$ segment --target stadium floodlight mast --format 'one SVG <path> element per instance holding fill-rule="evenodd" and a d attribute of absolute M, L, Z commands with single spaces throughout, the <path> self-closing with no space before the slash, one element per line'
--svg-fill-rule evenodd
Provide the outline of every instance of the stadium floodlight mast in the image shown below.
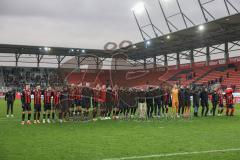
<path fill-rule="evenodd" d="M 145 8 L 145 3 L 141 1 L 142 2 L 137 3 L 131 10 L 133 12 L 134 18 L 136 22 L 142 38 L 145 43 L 146 44 L 149 39 L 152 39 L 152 37 L 143 29 L 150 26 L 156 38 L 160 36 L 158 36 L 158 32 L 162 35 L 164 35 L 162 31 L 153 24 L 152 20 L 148 11 L 146 7 Z M 137 18 L 137 15 L 141 15 L 145 12 L 146 13 L 149 23 L 143 26 L 141 26 Z"/>
<path fill-rule="evenodd" d="M 144 12 L 145 8 L 144 2 L 140 2 L 136 4 L 132 9 L 132 11 L 136 14 L 142 14 Z"/>

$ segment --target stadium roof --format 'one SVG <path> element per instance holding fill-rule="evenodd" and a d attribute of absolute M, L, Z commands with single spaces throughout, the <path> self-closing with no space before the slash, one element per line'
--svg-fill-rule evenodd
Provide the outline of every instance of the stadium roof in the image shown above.
<path fill-rule="evenodd" d="M 176 53 L 189 50 L 194 49 L 221 44 L 228 42 L 236 41 L 240 40 L 240 14 L 236 14 L 231 16 L 226 17 L 204 24 L 204 30 L 200 31 L 199 29 L 199 25 L 186 29 L 175 32 L 156 38 L 150 40 L 150 44 L 146 49 L 145 43 L 143 42 L 136 44 L 136 49 L 130 48 L 128 49 L 127 53 L 130 58 L 135 59 L 151 58 L 154 56 Z M 166 36 L 171 36 L 169 37 Z"/>
<path fill-rule="evenodd" d="M 131 59 L 135 59 L 152 58 L 156 56 L 180 52 L 198 48 L 220 44 L 227 42 L 237 41 L 240 40 L 240 14 L 236 14 L 231 16 L 226 17 L 204 24 L 203 24 L 205 29 L 201 31 L 199 30 L 198 26 L 196 26 L 186 29 L 175 32 L 156 38 L 150 40 L 150 44 L 147 48 L 144 42 L 139 43 L 135 44 L 136 48 L 132 46 L 128 48 L 123 52 Z M 120 50 L 116 50 L 110 54 L 109 51 L 103 50 L 90 49 L 74 48 L 50 47 L 49 46 L 50 50 L 44 46 L 13 45 L 7 44 L 0 44 L 0 53 L 11 53 L 30 54 L 51 55 L 74 56 L 85 56 L 92 55 L 105 58 L 110 58 L 116 53 L 120 52 Z M 169 35 L 170 39 L 166 38 Z"/>

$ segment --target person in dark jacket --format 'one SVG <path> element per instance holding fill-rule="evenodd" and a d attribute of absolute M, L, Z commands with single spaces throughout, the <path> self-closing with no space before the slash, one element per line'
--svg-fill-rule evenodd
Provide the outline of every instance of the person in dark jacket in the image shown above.
<path fill-rule="evenodd" d="M 185 103 L 184 101 L 185 105 L 185 115 L 186 117 L 190 117 L 190 113 L 191 101 L 191 93 L 190 88 L 188 85 L 186 89 L 185 90 L 184 95 L 184 99 Z"/>
<path fill-rule="evenodd" d="M 62 120 L 66 118 L 66 114 L 67 114 L 69 107 L 68 108 L 69 103 L 68 105 L 69 98 L 69 94 L 67 86 L 64 86 L 64 87 L 61 93 L 60 98 L 60 104 L 59 119 L 60 123 L 61 123 L 64 121 Z"/>
<path fill-rule="evenodd" d="M 207 88 L 203 88 L 200 95 L 201 100 L 202 112 L 202 116 L 205 116 L 203 115 L 207 116 L 209 110 L 208 99 L 208 93 Z"/>
<path fill-rule="evenodd" d="M 161 113 L 161 110 L 164 111 L 163 107 L 163 103 L 162 99 L 163 93 L 161 88 L 159 87 L 155 89 L 154 92 L 154 112 L 157 117 L 160 117 Z"/>
<path fill-rule="evenodd" d="M 130 110 L 131 115 L 130 118 L 134 118 L 136 113 L 137 107 L 137 93 L 135 89 L 131 89 L 130 92 L 129 98 L 130 96 L 131 98 L 129 102 Z"/>
<path fill-rule="evenodd" d="M 11 89 L 11 90 L 8 91 L 5 95 L 5 101 L 7 101 L 7 117 L 9 117 L 9 112 L 11 109 L 11 117 L 14 117 L 13 112 L 13 106 L 15 99 L 15 91 Z"/>
<path fill-rule="evenodd" d="M 184 113 L 184 111 L 185 103 L 184 105 L 185 91 L 184 86 L 181 86 L 179 92 L 178 97 L 179 95 L 179 105 L 178 112 L 178 116 L 181 115 L 185 114 Z"/>
<path fill-rule="evenodd" d="M 212 112 L 213 116 L 215 116 L 216 109 L 218 104 L 219 98 L 219 96 L 217 92 L 215 90 L 212 94 L 212 107 L 213 105 Z"/>
<path fill-rule="evenodd" d="M 193 91 L 193 100 L 194 114 L 195 117 L 198 117 L 198 111 L 200 99 L 200 90 L 196 88 L 194 88 Z"/>
<path fill-rule="evenodd" d="M 154 110 L 153 103 L 153 88 L 149 87 L 146 92 L 146 96 L 147 110 L 147 116 L 148 118 L 152 118 L 153 108 Z"/>
<path fill-rule="evenodd" d="M 83 110 L 84 120 L 88 120 L 89 118 L 89 110 L 91 106 L 91 97 L 93 97 L 93 91 L 90 87 L 90 82 L 89 84 L 87 81 L 86 86 L 85 85 L 82 89 L 82 101 L 83 105 L 82 106 Z"/>

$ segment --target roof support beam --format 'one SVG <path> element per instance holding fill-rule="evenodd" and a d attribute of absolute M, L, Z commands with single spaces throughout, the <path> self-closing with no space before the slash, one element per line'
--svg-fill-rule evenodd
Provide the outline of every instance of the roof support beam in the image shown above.
<path fill-rule="evenodd" d="M 225 63 L 228 64 L 229 62 L 229 53 L 228 42 L 225 42 L 225 46 L 224 44 L 225 48 L 225 54 L 224 52 Z"/>
<path fill-rule="evenodd" d="M 18 67 L 18 62 L 21 55 L 21 53 L 15 53 L 15 66 Z"/>
<path fill-rule="evenodd" d="M 194 67 L 194 56 L 193 51 L 194 53 L 193 49 L 191 49 L 190 54 L 190 63 L 191 67 Z"/>
<path fill-rule="evenodd" d="M 180 66 L 180 53 L 178 53 L 180 52 L 176 53 L 177 57 L 176 60 L 176 64 L 178 70 Z"/>
<path fill-rule="evenodd" d="M 209 66 L 209 63 L 211 59 L 210 54 L 210 47 L 208 45 L 206 48 L 206 66 Z"/>
<path fill-rule="evenodd" d="M 168 67 L 168 57 L 166 53 L 164 56 L 164 66 L 167 67 Z"/>
<path fill-rule="evenodd" d="M 63 61 L 66 56 L 55 56 L 57 57 L 58 67 L 59 69 L 61 66 L 61 62 Z"/>

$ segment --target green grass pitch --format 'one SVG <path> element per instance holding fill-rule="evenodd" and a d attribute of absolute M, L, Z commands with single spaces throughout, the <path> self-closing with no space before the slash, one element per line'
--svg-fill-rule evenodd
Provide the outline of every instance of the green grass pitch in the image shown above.
<path fill-rule="evenodd" d="M 171 160 L 184 160 L 188 159 L 195 160 L 240 160 L 240 110 L 237 110 L 236 116 L 232 117 L 215 117 L 195 118 L 191 120 L 177 119 L 179 120 L 154 120 L 146 122 L 128 121 L 114 121 L 110 120 L 84 123 L 84 122 L 75 123 L 73 122 L 67 122 L 63 124 L 54 124 L 24 125 L 20 125 L 20 117 L 21 109 L 19 101 L 15 102 L 15 118 L 5 118 L 6 108 L 6 102 L 0 99 L 0 160 L 91 160 L 99 160 L 115 158 L 118 160 L 122 160 L 126 157 L 130 157 L 137 156 L 132 159 L 144 159 L 148 160 L 152 159 Z M 226 150 L 229 149 L 239 149 L 234 151 L 224 151 L 211 152 L 215 150 Z M 161 155 L 164 154 L 173 154 L 170 156 L 161 156 L 151 157 L 151 155 Z M 175 153 L 182 153 L 187 152 L 188 154 L 179 155 Z M 201 153 L 201 151 L 211 151 L 208 153 Z M 239 109 L 239 105 L 235 107 Z M 125 158 L 127 160 L 131 158 Z"/>

